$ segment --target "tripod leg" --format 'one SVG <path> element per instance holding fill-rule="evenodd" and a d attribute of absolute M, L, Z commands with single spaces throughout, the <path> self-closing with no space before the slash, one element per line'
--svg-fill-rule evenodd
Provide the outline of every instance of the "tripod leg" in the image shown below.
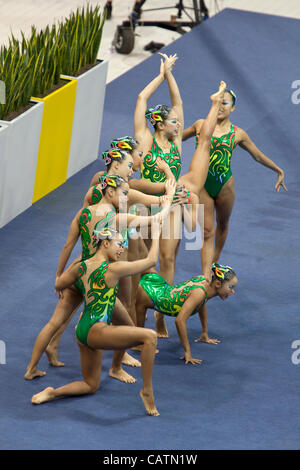
<path fill-rule="evenodd" d="M 208 18 L 209 16 L 208 10 L 205 4 L 205 1 L 204 0 L 200 0 L 200 14 L 204 17 Z"/>
<path fill-rule="evenodd" d="M 184 8 L 183 1 L 184 0 L 179 0 L 179 2 L 176 6 L 178 10 L 178 12 L 177 17 L 180 18 L 182 17 L 182 12 Z"/>

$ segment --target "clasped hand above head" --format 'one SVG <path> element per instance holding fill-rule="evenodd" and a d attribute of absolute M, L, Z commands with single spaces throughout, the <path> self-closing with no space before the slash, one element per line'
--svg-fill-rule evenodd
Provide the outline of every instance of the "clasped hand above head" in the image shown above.
<path fill-rule="evenodd" d="M 161 62 L 160 73 L 165 76 L 167 76 L 168 73 L 171 73 L 176 61 L 178 60 L 177 54 L 176 53 L 172 55 L 168 56 L 169 55 L 159 52 L 157 53 L 162 56 Z"/>

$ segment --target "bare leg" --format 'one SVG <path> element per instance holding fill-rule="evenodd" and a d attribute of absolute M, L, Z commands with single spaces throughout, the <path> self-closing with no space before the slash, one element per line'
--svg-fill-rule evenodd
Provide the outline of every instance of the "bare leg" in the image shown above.
<path fill-rule="evenodd" d="M 128 313 L 130 309 L 131 291 L 131 276 L 129 276 L 120 279 L 119 286 L 118 297 L 121 301 Z M 120 261 L 127 261 L 128 259 L 128 249 L 126 249 L 120 258 Z"/>
<path fill-rule="evenodd" d="M 129 239 L 128 261 L 133 261 L 147 257 L 148 251 L 144 241 L 140 236 L 138 239 Z M 136 297 L 140 279 L 141 275 L 140 273 L 135 275 L 131 276 L 131 293 L 130 312 L 130 316 L 134 321 L 134 323 L 137 327 L 136 309 L 135 311 L 136 301 Z"/>
<path fill-rule="evenodd" d="M 208 173 L 210 153 L 211 144 L 211 140 L 217 121 L 218 112 L 223 98 L 226 87 L 225 82 L 220 82 L 219 91 L 210 97 L 212 102 L 211 108 L 202 126 L 197 147 L 192 158 L 189 169 L 189 172 L 182 176 L 179 180 L 181 182 L 191 191 L 197 195 L 199 195 L 201 190 L 203 187 Z"/>
<path fill-rule="evenodd" d="M 214 254 L 214 236 L 215 214 L 215 203 L 214 199 L 210 197 L 204 187 L 200 194 L 200 203 L 204 205 L 204 238 L 203 245 L 201 251 L 202 272 L 205 277 L 210 280 L 211 278 L 211 266 L 213 262 Z"/>
<path fill-rule="evenodd" d="M 234 203 L 235 197 L 234 180 L 232 176 L 224 186 L 216 199 L 216 217 L 217 223 L 215 237 L 215 247 L 213 263 L 218 261 L 227 238 L 229 226 L 229 221 L 232 211 Z"/>
<path fill-rule="evenodd" d="M 126 311 L 123 316 L 123 319 L 129 315 L 131 319 L 131 323 L 128 323 L 128 318 L 123 322 L 117 324 L 130 324 L 135 325 L 135 317 L 130 314 L 136 312 L 131 310 L 131 303 L 132 281 L 131 276 L 129 277 L 125 277 L 120 279 L 119 284 L 119 288 L 118 297 L 121 303 L 121 306 L 117 304 L 115 308 L 120 309 L 123 307 Z M 110 369 L 111 376 L 118 379 L 122 381 L 126 381 L 130 380 L 135 381 L 135 379 L 124 371 L 122 368 L 121 370 L 120 357 L 123 364 L 129 366 L 138 367 L 142 364 L 125 351 L 124 350 L 122 355 L 120 352 L 115 353 L 111 370 Z M 120 260 L 127 261 L 128 259 L 128 249 L 121 255 Z M 119 315 L 121 314 L 119 310 Z"/>
<path fill-rule="evenodd" d="M 174 210 L 170 213 L 170 217 L 165 221 L 164 226 L 170 219 L 169 226 L 170 229 L 165 239 L 163 232 L 160 242 L 160 253 L 159 257 L 160 269 L 160 274 L 168 283 L 172 284 L 174 280 L 176 262 L 176 258 L 179 247 L 181 235 L 181 211 Z M 165 338 L 169 337 L 164 317 L 164 315 L 159 312 L 153 312 L 156 320 L 156 330 L 158 337 Z"/>
<path fill-rule="evenodd" d="M 119 351 L 114 351 L 112 366 L 109 371 L 109 373 L 110 377 L 111 377 L 126 383 L 135 383 L 136 379 L 131 375 L 127 373 L 123 368 L 122 370 L 122 364 L 126 363 L 127 361 L 125 357 L 125 362 L 123 362 L 124 355 L 126 354 L 128 355 L 130 359 L 133 359 L 130 355 L 123 350 Z M 130 362 L 129 360 L 127 365 L 132 365 L 131 361 Z M 134 364 L 140 366 L 140 362 L 139 364 Z M 138 362 L 140 361 L 135 361 Z"/>
<path fill-rule="evenodd" d="M 50 341 L 53 336 L 69 317 L 79 306 L 83 300 L 81 294 L 72 289 L 65 289 L 63 298 L 59 300 L 52 317 L 48 323 L 44 327 L 39 334 L 37 338 L 33 349 L 31 358 L 24 376 L 24 379 L 31 380 L 35 377 L 43 376 L 47 373 L 37 370 L 38 363 L 43 353 L 46 349 Z"/>
<path fill-rule="evenodd" d="M 63 396 L 72 396 L 88 394 L 93 394 L 98 390 L 100 383 L 100 378 L 102 363 L 102 351 L 98 350 L 94 350 L 85 345 L 78 343 L 81 357 L 81 366 L 83 381 L 78 381 L 70 383 L 62 387 L 55 389 L 51 387 L 46 388 L 41 392 L 33 396 L 31 400 L 33 404 L 39 404 L 50 401 Z"/>
<path fill-rule="evenodd" d="M 110 375 L 115 378 L 127 382 L 128 380 L 132 382 L 131 383 L 135 382 L 135 379 L 124 371 L 121 367 L 121 364 L 134 367 L 140 367 L 141 365 L 140 361 L 139 361 L 130 355 L 125 351 L 118 351 L 114 353 L 113 359 L 112 366 L 110 370 Z M 116 300 L 113 317 L 113 325 L 122 325 L 135 326 L 132 320 L 127 311 L 118 297 Z"/>
<path fill-rule="evenodd" d="M 153 330 L 129 326 L 118 326 L 108 325 L 102 322 L 93 325 L 88 334 L 88 343 L 92 348 L 105 350 L 109 349 L 118 350 L 124 350 L 128 348 L 142 344 L 143 347 L 141 353 L 143 384 L 143 388 L 140 393 L 142 399 L 147 412 L 151 415 L 155 416 L 159 415 L 154 403 L 154 398 L 152 384 L 152 375 L 155 351 L 157 340 L 157 335 Z"/>
<path fill-rule="evenodd" d="M 146 315 L 146 309 L 152 307 L 152 303 L 151 300 L 147 294 L 141 286 L 139 284 L 138 289 L 136 301 L 137 322 L 137 327 L 144 327 Z"/>
<path fill-rule="evenodd" d="M 73 317 L 78 308 L 77 306 L 71 314 L 69 318 L 68 318 L 54 335 L 51 340 L 46 349 L 45 352 L 47 356 L 49 363 L 53 366 L 57 367 L 61 367 L 65 365 L 66 364 L 58 360 L 58 349 L 60 340 L 63 334 Z"/>

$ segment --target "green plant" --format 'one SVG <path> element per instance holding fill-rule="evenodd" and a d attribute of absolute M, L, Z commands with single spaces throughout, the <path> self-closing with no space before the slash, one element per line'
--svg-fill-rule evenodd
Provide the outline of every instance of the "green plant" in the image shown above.
<path fill-rule="evenodd" d="M 51 30 L 47 27 L 45 31 L 37 33 L 35 28 L 32 27 L 30 39 L 26 40 L 23 32 L 21 32 L 22 40 L 18 41 L 13 35 L 9 40 L 8 47 L 2 46 L 0 50 L 0 79 L 5 82 L 6 94 L 6 102 L 0 106 L 0 119 L 8 115 L 13 111 L 17 111 L 28 104 L 32 96 L 40 95 L 58 83 L 61 72 L 61 64 L 58 59 L 56 38 L 56 28 L 54 25 Z"/>
<path fill-rule="evenodd" d="M 106 12 L 101 16 L 98 5 L 93 9 L 88 4 L 86 8 L 82 7 L 82 9 L 77 8 L 76 12 L 71 14 L 65 21 L 59 24 L 58 39 L 60 50 L 60 56 L 63 60 L 63 69 L 65 74 L 70 75 L 75 75 L 82 67 L 96 63 L 97 56 L 102 36 L 103 28 L 106 17 Z"/>
<path fill-rule="evenodd" d="M 38 33 L 35 27 L 31 27 L 31 35 L 27 40 L 22 30 L 20 41 L 11 35 L 8 46 L 0 46 L 0 79 L 5 83 L 6 95 L 5 104 L 0 104 L 0 120 L 30 103 L 31 97 L 41 95 L 59 83 L 61 73 L 68 75 L 76 75 L 81 68 L 96 63 L 97 55 L 101 41 L 106 12 L 101 16 L 99 6 L 93 8 L 87 4 L 86 8 L 78 9 L 57 26 L 47 27 Z"/>

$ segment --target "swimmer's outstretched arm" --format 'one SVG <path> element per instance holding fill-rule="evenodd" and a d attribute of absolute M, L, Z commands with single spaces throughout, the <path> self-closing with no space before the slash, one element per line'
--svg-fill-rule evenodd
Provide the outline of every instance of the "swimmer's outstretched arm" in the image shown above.
<path fill-rule="evenodd" d="M 137 203 L 142 204 L 148 207 L 152 205 L 160 204 L 161 203 L 155 195 L 151 194 L 145 194 L 145 192 L 130 187 L 128 195 L 128 202 L 129 206 L 132 204 Z M 162 183 L 163 187 L 163 194 L 166 190 L 166 196 L 170 191 L 170 185 L 167 181 L 174 181 L 175 187 L 177 183 L 174 176 L 169 167 L 166 163 L 159 160 L 157 166 L 159 170 L 165 172 L 167 178 L 166 182 Z M 159 183 L 150 183 L 155 186 L 160 184 Z M 146 180 L 140 180 L 143 181 L 148 181 Z M 157 194 L 162 194 L 160 193 L 154 193 Z"/>
<path fill-rule="evenodd" d="M 152 182 L 148 180 L 138 179 L 131 179 L 128 183 L 130 188 L 135 190 L 140 191 L 146 194 L 153 195 L 159 195 L 165 192 L 166 188 L 165 184 L 167 183 L 165 182 Z M 177 182 L 176 184 L 181 186 L 183 185 Z"/>
<path fill-rule="evenodd" d="M 147 207 L 151 207 L 149 206 L 154 205 L 160 204 L 160 202 L 161 198 L 153 195 L 144 194 L 146 193 L 133 189 L 129 189 L 128 196 L 128 204 L 129 208 L 132 205 L 137 204 L 141 204 Z"/>
<path fill-rule="evenodd" d="M 135 227 L 138 226 L 143 227 L 151 225 L 155 220 L 158 216 L 142 216 L 125 213 L 118 213 L 116 216 L 117 230 L 121 231 L 132 223 L 133 223 Z M 162 206 L 162 210 L 158 217 L 160 220 L 164 220 L 168 213 L 172 204 L 173 197 L 175 193 L 176 187 L 176 182 L 173 180 L 167 180 L 166 185 L 166 194 L 164 198 Z M 158 202 L 157 199 L 156 197 L 156 202 Z"/>
<path fill-rule="evenodd" d="M 191 352 L 190 345 L 187 332 L 186 323 L 187 320 L 194 311 L 202 304 L 205 299 L 205 295 L 204 291 L 200 288 L 193 290 L 187 299 L 184 303 L 175 321 L 176 326 L 179 337 L 182 345 L 184 349 L 184 356 L 180 359 L 184 359 L 186 364 L 190 363 L 195 364 L 199 364 L 203 361 L 192 357 Z"/>
<path fill-rule="evenodd" d="M 165 183 L 163 182 L 152 182 L 147 180 L 139 179 L 130 179 L 128 183 L 130 188 L 144 193 L 147 194 L 152 195 L 161 194 L 165 192 Z"/>
<path fill-rule="evenodd" d="M 238 144 L 252 156 L 254 160 L 263 165 L 269 168 L 278 174 L 277 180 L 275 186 L 276 191 L 279 192 L 281 185 L 285 191 L 288 191 L 284 183 L 284 171 L 273 162 L 272 160 L 262 153 L 250 138 L 249 136 L 243 129 L 239 128 L 238 131 Z"/>

